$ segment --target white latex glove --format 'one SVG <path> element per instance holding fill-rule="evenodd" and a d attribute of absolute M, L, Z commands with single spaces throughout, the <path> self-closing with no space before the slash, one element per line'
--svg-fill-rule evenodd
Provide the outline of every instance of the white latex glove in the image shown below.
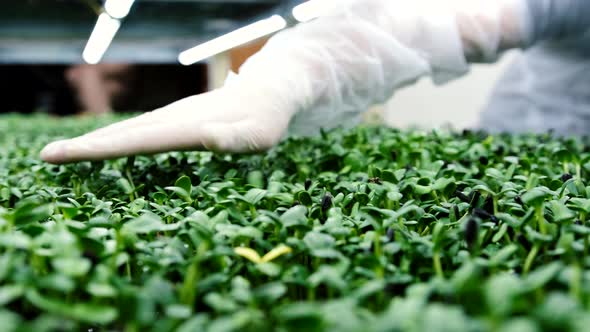
<path fill-rule="evenodd" d="M 86 160 L 102 160 L 137 154 L 150 154 L 167 151 L 192 150 L 208 150 L 234 152 L 247 152 L 268 149 L 277 143 L 285 132 L 294 111 L 288 100 L 281 100 L 264 94 L 264 87 L 242 87 L 235 86 L 223 88 L 206 93 L 185 98 L 160 109 L 97 130 L 77 138 L 53 142 L 45 147 L 41 152 L 42 160 L 58 164 Z"/>
<path fill-rule="evenodd" d="M 431 75 L 435 83 L 440 84 L 464 74 L 468 71 L 468 61 L 493 61 L 503 49 L 525 45 L 530 37 L 526 0 L 343 0 L 341 6 L 332 14 L 278 34 L 256 55 L 247 61 L 236 76 L 219 91 L 185 99 L 162 109 L 78 138 L 51 144 L 42 151 L 42 159 L 55 163 L 110 158 L 141 153 L 152 153 L 172 150 L 209 149 L 228 151 L 253 151 L 268 148 L 280 140 L 289 124 L 297 134 L 313 134 L 321 127 L 327 128 L 353 122 L 371 105 L 383 102 L 391 97 L 395 90 L 412 83 L 424 76 Z"/>
<path fill-rule="evenodd" d="M 468 72 L 468 62 L 488 62 L 496 60 L 503 50 L 515 47 L 526 46 L 530 38 L 530 20 L 526 0 L 351 0 L 343 1 L 340 9 L 331 15 L 296 27 L 272 38 L 262 52 L 245 63 L 240 70 L 238 78 L 247 81 L 262 77 L 283 94 L 296 94 L 299 111 L 290 127 L 297 134 L 315 134 L 319 126 L 332 127 L 351 123 L 372 105 L 382 103 L 391 98 L 396 90 L 413 83 L 423 76 L 431 76 L 435 84 L 443 84 Z"/>

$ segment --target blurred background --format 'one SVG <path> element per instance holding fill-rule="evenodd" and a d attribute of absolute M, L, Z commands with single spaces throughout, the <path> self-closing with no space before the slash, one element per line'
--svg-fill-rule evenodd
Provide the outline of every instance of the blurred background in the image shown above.
<path fill-rule="evenodd" d="M 199 93 L 220 85 L 228 70 L 236 67 L 260 47 L 260 41 L 190 66 L 182 66 L 177 58 L 180 52 L 250 23 L 279 9 L 280 0 L 136 0 L 129 13 L 120 20 L 120 27 L 98 64 L 88 64 L 83 54 L 100 14 L 104 12 L 102 0 L 3 0 L 0 12 L 0 78 L 0 83 L 3 99 L 0 105 L 0 112 L 44 112 L 59 115 L 86 113 L 100 113 L 112 110 L 123 111 L 145 111 L 159 107 L 183 97 Z"/>
<path fill-rule="evenodd" d="M 183 62 L 180 53 L 258 21 L 289 10 L 304 1 L 258 0 L 110 0 L 117 5 L 129 4 L 128 10 L 114 7 L 108 12 L 108 1 L 96 0 L 3 0 L 0 15 L 0 81 L 3 100 L 0 104 L 0 112 L 42 112 L 56 115 L 95 114 L 116 111 L 149 111 L 184 97 L 221 86 L 229 70 L 236 71 L 243 62 L 263 46 L 264 38 L 234 47 L 217 55 L 196 61 Z M 428 127 L 444 125 L 451 122 L 459 128 L 473 124 L 490 91 L 512 55 L 507 55 L 500 64 L 474 66 L 474 74 L 442 87 L 435 87 L 427 80 L 397 93 L 392 100 L 374 109 L 389 124 L 401 127 L 413 126 Z M 100 27 L 105 31 L 94 34 Z"/>

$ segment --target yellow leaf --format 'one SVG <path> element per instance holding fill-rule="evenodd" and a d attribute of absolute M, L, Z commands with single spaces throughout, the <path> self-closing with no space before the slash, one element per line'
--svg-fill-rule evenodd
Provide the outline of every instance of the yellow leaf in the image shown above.
<path fill-rule="evenodd" d="M 282 255 L 287 254 L 292 252 L 292 250 L 290 247 L 281 244 L 277 247 L 273 249 L 263 256 L 261 260 L 262 263 L 270 262 L 271 261 Z"/>
<path fill-rule="evenodd" d="M 481 143 L 485 146 L 490 146 L 492 143 L 494 139 L 495 138 L 491 135 L 490 135 Z"/>
<path fill-rule="evenodd" d="M 242 247 L 237 247 L 239 248 L 234 248 L 234 252 L 238 255 L 243 257 L 257 264 L 261 262 L 261 258 L 257 252 L 250 248 Z"/>

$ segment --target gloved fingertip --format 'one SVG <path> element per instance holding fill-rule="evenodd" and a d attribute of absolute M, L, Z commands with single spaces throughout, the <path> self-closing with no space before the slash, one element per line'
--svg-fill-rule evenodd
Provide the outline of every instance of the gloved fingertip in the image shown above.
<path fill-rule="evenodd" d="M 40 152 L 40 156 L 42 160 L 53 164 L 60 164 L 65 162 L 66 153 L 65 152 L 65 141 L 57 141 L 49 144 L 44 147 Z"/>

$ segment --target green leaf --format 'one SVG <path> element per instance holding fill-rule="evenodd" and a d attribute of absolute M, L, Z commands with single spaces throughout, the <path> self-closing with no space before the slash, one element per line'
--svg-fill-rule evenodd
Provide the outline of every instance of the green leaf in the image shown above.
<path fill-rule="evenodd" d="M 342 274 L 338 267 L 323 265 L 316 272 L 309 276 L 308 281 L 313 288 L 317 287 L 321 284 L 325 284 L 333 288 L 340 290 L 344 290 L 347 286 L 347 284 L 342 277 Z"/>
<path fill-rule="evenodd" d="M 23 285 L 6 285 L 1 287 L 0 288 L 0 306 L 4 306 L 9 303 L 20 297 L 24 294 L 25 289 Z"/>
<path fill-rule="evenodd" d="M 164 188 L 164 189 L 171 191 L 177 195 L 179 197 L 188 202 L 191 202 L 191 197 L 189 192 L 184 189 L 180 187 L 174 186 L 169 186 Z"/>
<path fill-rule="evenodd" d="M 146 213 L 137 218 L 125 223 L 122 228 L 123 233 L 138 234 L 146 234 L 155 232 L 162 231 L 174 230 L 178 228 L 178 225 L 174 224 L 167 225 L 162 222 L 161 218 L 154 214 L 150 213 Z"/>
<path fill-rule="evenodd" d="M 207 314 L 199 313 L 188 320 L 182 323 L 176 330 L 176 332 L 188 332 L 201 331 L 205 331 L 209 320 Z"/>
<path fill-rule="evenodd" d="M 436 331 L 443 332 L 458 331 L 456 332 L 464 331 L 466 332 L 470 330 L 467 322 L 467 318 L 463 312 L 459 307 L 439 304 L 435 303 L 427 306 L 425 311 L 423 312 L 418 330 L 423 331 Z"/>
<path fill-rule="evenodd" d="M 563 264 L 560 262 L 552 262 L 535 270 L 526 276 L 524 280 L 524 284 L 527 288 L 531 290 L 539 288 L 543 286 L 556 277 L 557 273 L 563 268 Z"/>
<path fill-rule="evenodd" d="M 267 303 L 273 303 L 278 300 L 285 295 L 287 291 L 287 287 L 283 283 L 279 282 L 274 282 L 272 283 L 268 283 L 259 287 L 254 290 L 254 296 L 258 299 Z"/>
<path fill-rule="evenodd" d="M 311 302 L 293 302 L 280 306 L 277 310 L 277 315 L 281 320 L 293 322 L 295 321 L 299 322 L 303 322 L 309 319 L 314 320 L 313 324 L 317 324 L 322 318 L 322 315 L 319 309 L 319 305 L 315 303 Z"/>
<path fill-rule="evenodd" d="M 69 293 L 73 291 L 76 287 L 76 283 L 73 278 L 64 274 L 56 273 L 51 274 L 41 278 L 36 281 L 37 285 L 41 287 L 41 288 L 45 288 L 65 293 Z"/>
<path fill-rule="evenodd" d="M 15 232 L 11 234 L 4 234 L 0 233 L 0 247 L 8 248 L 21 249 L 29 249 L 31 245 L 32 241 L 30 237 L 25 234 L 19 232 Z"/>
<path fill-rule="evenodd" d="M 165 311 L 166 316 L 170 317 L 171 318 L 181 319 L 185 319 L 189 318 L 192 314 L 192 311 L 190 307 L 183 305 L 177 304 L 174 304 L 166 306 Z"/>
<path fill-rule="evenodd" d="M 192 186 L 190 178 L 187 176 L 181 176 L 181 177 L 177 179 L 174 185 L 176 187 L 178 187 L 182 189 L 190 196 L 192 191 Z"/>
<path fill-rule="evenodd" d="M 509 227 L 507 223 L 503 223 L 497 233 L 493 236 L 492 241 L 492 242 L 496 243 L 499 242 L 506 233 Z"/>
<path fill-rule="evenodd" d="M 575 197 L 574 197 L 569 200 L 569 204 L 570 204 L 574 207 L 587 213 L 590 213 L 590 199 Z"/>
<path fill-rule="evenodd" d="M 518 248 L 515 244 L 511 244 L 494 253 L 496 254 L 490 258 L 490 263 L 492 266 L 496 266 L 501 264 L 505 262 L 515 253 L 517 252 Z"/>
<path fill-rule="evenodd" d="M 551 200 L 548 205 L 553 214 L 553 219 L 557 222 L 561 222 L 570 221 L 576 218 L 576 214 L 572 211 L 567 208 L 562 202 L 555 200 Z"/>
<path fill-rule="evenodd" d="M 249 184 L 257 188 L 263 188 L 264 186 L 264 174 L 260 171 L 252 171 L 248 173 L 247 180 L 248 184 Z"/>
<path fill-rule="evenodd" d="M 311 250 L 325 249 L 329 248 L 333 248 L 335 244 L 335 239 L 330 235 L 313 231 L 306 234 L 303 240 L 307 247 Z"/>
<path fill-rule="evenodd" d="M 456 179 L 452 177 L 448 178 L 446 178 L 442 177 L 444 178 L 439 178 L 432 184 L 431 188 L 434 190 L 439 191 L 443 191 L 449 186 L 455 183 Z"/>
<path fill-rule="evenodd" d="M 118 186 L 122 189 L 124 193 L 129 195 L 135 191 L 132 185 L 128 180 L 124 178 L 121 178 L 116 181 L 116 182 Z"/>
<path fill-rule="evenodd" d="M 265 275 L 271 277 L 275 277 L 279 275 L 281 271 L 281 267 L 277 264 L 270 262 L 263 262 L 265 263 L 256 264 L 256 269 L 258 270 Z"/>
<path fill-rule="evenodd" d="M 300 203 L 301 204 L 305 206 L 310 206 L 312 203 L 312 199 L 310 194 L 306 191 L 301 191 L 297 193 L 295 197 Z M 350 195 L 352 199 L 352 194 L 350 194 Z"/>
<path fill-rule="evenodd" d="M 577 319 L 576 313 L 580 312 L 581 307 L 578 301 L 574 298 L 563 293 L 554 291 L 548 294 L 543 304 L 535 312 L 540 321 L 544 323 L 544 326 L 550 329 L 559 330 L 570 325 L 574 321 Z"/>
<path fill-rule="evenodd" d="M 307 208 L 300 205 L 298 205 L 291 208 L 281 215 L 280 220 L 283 226 L 285 227 L 300 226 L 304 226 L 308 224 L 308 220 L 306 215 L 307 213 Z"/>
<path fill-rule="evenodd" d="M 266 190 L 256 188 L 252 188 L 245 194 L 244 198 L 247 203 L 251 205 L 255 205 L 259 203 L 265 196 L 266 194 Z"/>
<path fill-rule="evenodd" d="M 533 319 L 527 318 L 515 318 L 508 320 L 501 325 L 498 329 L 499 332 L 540 332 L 541 330 L 537 324 Z"/>
<path fill-rule="evenodd" d="M 500 274 L 491 277 L 485 284 L 485 295 L 488 307 L 496 316 L 504 316 L 509 314 L 513 308 L 516 297 L 522 293 L 522 283 L 515 275 L 509 274 Z"/>
<path fill-rule="evenodd" d="M 146 202 L 143 198 L 139 198 L 130 203 L 129 208 L 129 210 L 133 213 L 138 213 L 146 206 Z"/>
<path fill-rule="evenodd" d="M 527 205 L 536 206 L 540 204 L 548 197 L 550 197 L 550 193 L 545 189 L 544 188 L 536 187 L 527 192 L 521 196 L 522 201 Z"/>
<path fill-rule="evenodd" d="M 36 222 L 43 221 L 50 217 L 53 212 L 53 207 L 48 204 L 41 204 L 33 201 L 22 205 L 15 209 L 12 216 L 13 220 L 16 225 L 23 225 Z"/>
<path fill-rule="evenodd" d="M 86 289 L 87 292 L 96 297 L 115 297 L 117 294 L 117 289 L 111 285 L 106 283 L 99 283 L 91 282 L 87 284 Z"/>
<path fill-rule="evenodd" d="M 21 317 L 14 313 L 7 310 L 0 309 L 0 326 L 2 326 L 2 330 L 5 332 L 9 332 L 18 331 L 20 326 L 21 327 L 22 327 L 21 322 L 22 321 Z"/>
<path fill-rule="evenodd" d="M 58 257 L 52 260 L 52 265 L 58 272 L 68 276 L 75 277 L 80 277 L 87 274 L 91 267 L 90 261 L 84 258 L 78 257 Z"/>
<path fill-rule="evenodd" d="M 115 308 L 110 306 L 86 303 L 67 303 L 64 301 L 43 296 L 35 290 L 31 289 L 26 292 L 26 299 L 32 304 L 40 309 L 45 310 L 51 313 L 88 323 L 105 324 L 111 323 L 118 317 L 118 313 Z"/>

